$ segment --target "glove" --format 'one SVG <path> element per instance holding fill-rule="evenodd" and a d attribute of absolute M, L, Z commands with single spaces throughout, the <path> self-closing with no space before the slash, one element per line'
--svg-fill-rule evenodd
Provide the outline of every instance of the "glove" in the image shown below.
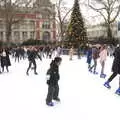
<path fill-rule="evenodd" d="M 46 80 L 49 80 L 50 79 L 50 75 L 46 75 Z"/>

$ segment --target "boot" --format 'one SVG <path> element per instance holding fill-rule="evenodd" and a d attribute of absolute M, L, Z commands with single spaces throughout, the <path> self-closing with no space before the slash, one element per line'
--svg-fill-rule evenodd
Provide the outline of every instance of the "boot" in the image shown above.
<path fill-rule="evenodd" d="M 105 78 L 106 76 L 106 74 L 100 74 L 100 78 Z"/>
<path fill-rule="evenodd" d="M 48 106 L 54 106 L 54 103 L 52 102 L 46 103 Z"/>
<path fill-rule="evenodd" d="M 118 88 L 115 93 L 116 94 L 120 95 L 120 88 Z"/>
<path fill-rule="evenodd" d="M 98 72 L 94 71 L 93 74 L 98 74 Z"/>
<path fill-rule="evenodd" d="M 108 81 L 104 83 L 104 86 L 109 89 L 112 87 L 110 86 Z"/>
<path fill-rule="evenodd" d="M 38 73 L 36 72 L 33 74 L 38 75 Z"/>
<path fill-rule="evenodd" d="M 52 99 L 58 102 L 60 102 L 60 98 L 56 97 L 58 98 L 54 98 Z"/>
<path fill-rule="evenodd" d="M 29 73 L 27 71 L 26 74 L 27 75 L 29 76 Z"/>

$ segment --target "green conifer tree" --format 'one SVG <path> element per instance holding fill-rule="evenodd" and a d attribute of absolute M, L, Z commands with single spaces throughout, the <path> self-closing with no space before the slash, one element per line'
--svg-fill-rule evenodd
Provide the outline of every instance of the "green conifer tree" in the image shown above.
<path fill-rule="evenodd" d="M 85 44 L 87 41 L 87 36 L 86 29 L 85 28 L 83 19 L 81 14 L 79 5 L 78 0 L 75 0 L 74 3 L 73 10 L 71 14 L 70 22 L 68 26 L 67 35 L 67 40 L 72 43 L 76 42 L 78 44 Z"/>

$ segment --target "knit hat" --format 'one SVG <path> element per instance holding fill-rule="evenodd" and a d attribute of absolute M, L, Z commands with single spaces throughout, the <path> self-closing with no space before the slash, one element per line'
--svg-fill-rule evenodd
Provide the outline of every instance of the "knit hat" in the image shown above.
<path fill-rule="evenodd" d="M 62 61 L 62 58 L 60 57 L 55 57 L 54 60 L 54 62 L 58 62 Z"/>

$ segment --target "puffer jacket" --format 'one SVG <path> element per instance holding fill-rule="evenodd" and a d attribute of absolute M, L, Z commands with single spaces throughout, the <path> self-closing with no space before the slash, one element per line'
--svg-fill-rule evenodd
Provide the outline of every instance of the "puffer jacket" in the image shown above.
<path fill-rule="evenodd" d="M 47 82 L 48 85 L 56 86 L 54 85 L 58 84 L 58 80 L 60 79 L 59 71 L 59 67 L 58 66 L 53 60 L 50 65 L 49 73 L 48 73 L 50 76 L 49 80 Z"/>

